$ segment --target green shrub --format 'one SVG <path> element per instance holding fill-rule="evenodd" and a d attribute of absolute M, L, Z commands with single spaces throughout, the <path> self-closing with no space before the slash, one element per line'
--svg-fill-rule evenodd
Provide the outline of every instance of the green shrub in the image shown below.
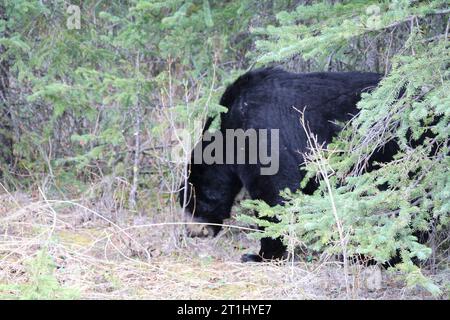
<path fill-rule="evenodd" d="M 35 257 L 31 258 L 26 261 L 26 275 L 28 278 L 27 282 L 23 284 L 10 284 L 4 285 L 0 284 L 0 299 L 21 299 L 25 300 L 36 299 L 48 299 L 52 300 L 59 299 L 78 299 L 80 295 L 76 289 L 63 287 L 65 286 L 60 285 L 55 275 L 56 266 L 52 258 L 45 249 L 42 249 L 37 252 Z"/>
<path fill-rule="evenodd" d="M 362 37 L 374 39 L 382 36 L 397 26 L 410 26 L 399 52 L 385 60 L 390 70 L 374 92 L 364 94 L 358 106 L 362 111 L 323 152 L 310 143 L 311 149 L 317 149 L 310 157 L 306 167 L 308 173 L 302 185 L 312 178 L 318 178 L 321 187 L 312 195 L 284 191 L 285 205 L 271 208 L 260 201 L 245 201 L 243 207 L 258 211 L 259 217 L 242 216 L 242 220 L 265 227 L 265 232 L 256 234 L 257 237 L 283 237 L 287 245 L 291 236 L 310 249 L 348 256 L 361 254 L 384 264 L 399 253 L 403 262 L 395 267 L 405 274 L 408 285 L 420 284 L 436 295 L 440 290 L 421 274 L 420 270 L 412 261 L 426 261 L 433 249 L 419 241 L 418 235 L 422 232 L 444 233 L 443 240 L 449 225 L 450 201 L 449 143 L 450 134 L 449 119 L 450 115 L 449 80 L 450 51 L 447 36 L 448 24 L 444 23 L 434 34 L 429 31 L 436 28 L 434 17 L 448 11 L 441 1 L 420 2 L 398 1 L 396 11 L 390 10 L 386 3 L 359 1 L 346 1 L 333 5 L 323 2 L 309 6 L 299 6 L 293 13 L 279 13 L 280 26 L 258 30 L 269 38 L 258 43 L 262 62 L 277 61 L 299 55 L 305 59 L 313 59 L 318 65 L 333 53 L 336 60 L 349 61 L 344 52 Z M 400 149 L 394 160 L 370 172 L 365 171 L 366 161 L 374 151 L 378 150 L 391 140 L 397 141 Z M 377 28 L 368 28 L 368 4 L 377 5 Z M 276 224 L 265 221 L 263 217 L 277 217 L 281 222 Z"/>

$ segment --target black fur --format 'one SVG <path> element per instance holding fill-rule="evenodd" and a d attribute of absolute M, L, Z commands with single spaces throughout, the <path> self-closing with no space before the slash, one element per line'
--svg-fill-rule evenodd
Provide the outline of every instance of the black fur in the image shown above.
<path fill-rule="evenodd" d="M 276 68 L 265 68 L 245 73 L 227 88 L 219 103 L 228 108 L 228 112 L 221 115 L 221 131 L 228 129 L 279 129 L 280 152 L 279 157 L 279 170 L 276 175 L 268 176 L 260 175 L 261 164 L 250 165 L 204 164 L 192 164 L 190 168 L 189 184 L 195 188 L 189 188 L 190 197 L 187 206 L 187 210 L 203 220 L 213 223 L 222 223 L 229 215 L 236 194 L 244 187 L 249 193 L 252 199 L 262 199 L 270 205 L 282 204 L 283 200 L 279 194 L 280 190 L 287 188 L 297 190 L 305 173 L 301 169 L 301 165 L 304 161 L 302 154 L 307 151 L 307 140 L 299 120 L 300 114 L 294 107 L 300 110 L 305 110 L 305 118 L 312 132 L 317 135 L 319 142 L 329 143 L 341 128 L 335 123 L 349 121 L 358 111 L 356 106 L 362 92 L 371 90 L 377 85 L 381 78 L 380 74 L 355 72 L 337 73 L 322 72 L 318 73 L 292 73 Z M 261 249 L 258 255 L 245 255 L 242 261 L 259 261 L 263 259 L 277 259 L 283 256 L 285 249 L 280 239 L 264 238 L 261 242 Z M 376 154 L 378 161 L 389 161 L 392 154 Z M 316 187 L 311 183 L 302 191 L 311 194 Z M 206 131 L 211 123 L 210 118 L 205 127 Z M 179 201 L 183 204 L 183 190 Z M 219 231 L 221 227 L 215 227 L 214 234 Z"/>

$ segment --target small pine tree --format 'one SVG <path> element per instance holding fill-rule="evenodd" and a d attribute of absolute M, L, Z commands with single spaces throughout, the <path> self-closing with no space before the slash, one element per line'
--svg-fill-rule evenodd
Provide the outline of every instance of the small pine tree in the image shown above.
<path fill-rule="evenodd" d="M 302 5 L 292 12 L 278 13 L 279 25 L 256 30 L 266 38 L 257 42 L 260 62 L 284 61 L 298 55 L 314 64 L 317 68 L 329 70 L 330 63 L 344 70 L 358 66 L 354 56 L 360 54 L 358 44 L 367 43 L 367 39 L 398 38 L 395 44 L 396 52 L 385 52 L 389 48 L 380 47 L 377 52 L 380 68 L 389 72 L 373 92 L 364 94 L 358 106 L 361 111 L 325 152 L 313 153 L 306 167 L 308 173 L 302 184 L 315 177 L 321 182 L 318 190 L 312 195 L 284 191 L 285 205 L 271 208 L 260 201 L 246 201 L 243 207 L 258 211 L 258 217 L 240 217 L 245 221 L 265 227 L 265 233 L 258 233 L 257 237 L 283 237 L 287 244 L 293 231 L 298 241 L 313 250 L 341 253 L 371 257 L 380 263 L 386 263 L 400 252 L 402 262 L 395 267 L 405 273 L 408 285 L 421 284 L 436 295 L 440 290 L 421 274 L 419 267 L 412 263 L 413 259 L 426 262 L 433 250 L 418 240 L 418 234 L 430 232 L 443 235 L 441 239 L 448 239 L 450 204 L 449 140 L 450 136 L 450 102 L 448 93 L 450 89 L 449 75 L 450 55 L 448 37 L 448 19 L 442 19 L 449 11 L 443 1 L 416 2 L 408 1 L 383 2 L 371 1 L 346 1 L 335 4 L 323 1 L 312 5 Z M 393 139 L 399 144 L 399 150 L 393 162 L 377 165 L 378 169 L 367 172 L 365 167 L 370 156 Z M 279 224 L 269 223 L 264 217 L 278 217 Z M 343 239 L 345 244 L 336 246 Z M 339 223 L 343 230 L 339 232 Z"/>

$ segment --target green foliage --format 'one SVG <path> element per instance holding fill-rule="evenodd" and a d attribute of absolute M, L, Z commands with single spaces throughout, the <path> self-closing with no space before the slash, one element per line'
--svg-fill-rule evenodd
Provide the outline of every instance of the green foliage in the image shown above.
<path fill-rule="evenodd" d="M 436 285 L 426 277 L 422 273 L 419 267 L 413 264 L 408 257 L 403 257 L 403 262 L 396 268 L 405 274 L 405 279 L 408 286 L 412 286 L 419 285 L 423 287 L 431 293 L 436 296 L 442 294 L 442 291 L 440 287 Z M 407 256 L 407 253 L 403 252 L 401 253 Z"/>
<path fill-rule="evenodd" d="M 230 45 L 230 38 L 246 27 L 252 13 L 246 9 L 250 2 L 242 1 L 223 2 L 210 0 L 182 1 L 135 0 L 108 4 L 95 1 L 79 2 L 81 17 L 81 29 L 68 29 L 65 24 L 68 17 L 67 4 L 63 1 L 46 2 L 30 0 L 8 1 L 4 4 L 7 19 L 1 21 L 1 26 L 8 29 L 7 37 L 0 34 L 0 42 L 6 49 L 1 58 L 10 61 L 11 100 L 15 103 L 12 109 L 14 121 L 14 151 L 16 168 L 21 175 L 20 183 L 25 186 L 35 183 L 45 176 L 51 176 L 52 183 L 63 190 L 65 181 L 59 174 L 71 170 L 74 176 L 83 181 L 90 180 L 93 176 L 117 174 L 116 166 L 125 167 L 124 179 L 132 179 L 133 137 L 137 130 L 150 148 L 164 144 L 168 130 L 152 130 L 159 125 L 158 110 L 173 109 L 179 124 L 186 120 L 204 119 L 205 112 L 215 117 L 224 110 L 217 105 L 221 90 L 216 89 L 229 77 L 226 70 L 233 66 L 225 64 L 239 54 L 246 43 L 237 41 Z M 235 19 L 239 11 L 240 19 Z"/>
<path fill-rule="evenodd" d="M 78 291 L 74 289 L 61 286 L 55 276 L 56 267 L 51 256 L 50 256 L 46 250 L 42 249 L 37 252 L 35 257 L 29 259 L 26 263 L 26 273 L 28 277 L 27 282 L 23 284 L 10 284 L 4 285 L 0 284 L 0 299 L 9 299 L 14 298 L 26 300 L 34 299 L 32 300 L 40 299 L 45 300 L 49 299 L 53 300 L 58 299 L 78 299 L 79 295 Z"/>
<path fill-rule="evenodd" d="M 278 61 L 298 55 L 305 59 L 311 59 L 322 68 L 330 54 L 335 59 L 350 63 L 351 57 L 345 54 L 361 37 L 381 37 L 395 26 L 411 26 L 398 54 L 385 61 L 393 67 L 377 88 L 370 93 L 364 93 L 359 104 L 360 113 L 328 148 L 320 159 L 313 159 L 306 165 L 307 175 L 302 183 L 303 187 L 312 177 L 321 180 L 319 189 L 312 195 L 284 191 L 285 205 L 271 208 L 261 201 L 248 201 L 243 204 L 245 208 L 258 211 L 259 218 L 249 216 L 241 217 L 244 221 L 265 227 L 265 233 L 256 233 L 256 237 L 283 237 L 286 243 L 293 234 L 304 245 L 313 250 L 339 254 L 345 249 L 348 256 L 359 255 L 370 257 L 383 264 L 401 252 L 402 263 L 395 267 L 404 274 L 408 285 L 421 285 L 434 294 L 441 291 L 426 278 L 412 260 L 425 262 L 433 250 L 417 238 L 422 232 L 446 230 L 449 222 L 450 204 L 449 140 L 450 136 L 448 91 L 450 90 L 449 74 L 450 55 L 448 39 L 445 39 L 446 20 L 436 34 L 429 34 L 430 15 L 439 15 L 446 10 L 443 1 L 416 2 L 406 1 L 387 2 L 369 1 L 346 1 L 332 5 L 324 1 L 308 6 L 300 6 L 291 13 L 283 12 L 277 15 L 280 25 L 257 30 L 268 38 L 257 43 L 260 54 L 259 62 Z M 391 163 L 375 165 L 376 170 L 369 172 L 365 170 L 366 161 L 374 151 L 384 147 L 391 140 L 397 141 L 400 149 Z M 342 249 L 336 220 L 330 201 L 331 196 L 335 203 L 339 220 L 344 230 L 346 247 Z M 327 189 L 317 166 L 318 161 L 327 164 L 327 175 L 332 185 L 331 193 Z M 376 25 L 369 26 L 370 15 L 376 13 Z M 266 217 L 276 217 L 281 223 L 276 224 L 266 221 Z"/>
<path fill-rule="evenodd" d="M 316 62 L 318 68 L 324 68 L 330 56 L 352 67 L 355 63 L 356 55 L 362 55 L 359 51 L 355 50 L 355 40 L 364 36 L 378 34 L 394 27 L 400 22 L 413 18 L 418 19 L 435 12 L 441 12 L 442 8 L 446 8 L 446 1 L 415 2 L 411 1 L 365 1 L 354 0 L 338 2 L 332 5 L 325 1 L 317 1 L 311 5 L 301 5 L 291 12 L 282 11 L 276 15 L 280 26 L 271 26 L 255 29 L 256 33 L 264 35 L 269 38 L 256 41 L 258 62 L 262 64 L 274 61 L 281 61 L 290 58 L 295 55 L 300 55 L 306 59 L 311 59 Z"/>

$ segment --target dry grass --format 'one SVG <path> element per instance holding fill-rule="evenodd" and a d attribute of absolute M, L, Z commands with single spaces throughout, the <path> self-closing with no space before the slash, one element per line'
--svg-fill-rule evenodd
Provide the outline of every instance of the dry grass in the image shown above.
<path fill-rule="evenodd" d="M 119 222 L 108 219 L 106 215 L 75 202 L 49 200 L 42 193 L 34 199 L 20 193 L 12 194 L 7 193 L 0 196 L 0 289 L 0 298 L 20 298 L 20 293 L 11 288 L 15 285 L 29 283 L 33 276 L 27 268 L 27 261 L 44 248 L 55 264 L 54 275 L 62 287 L 76 289 L 76 298 L 89 299 L 343 299 L 347 297 L 345 279 L 342 266 L 338 262 L 305 263 L 307 262 L 246 264 L 238 262 L 240 255 L 244 252 L 257 250 L 258 243 L 247 239 L 243 232 L 228 230 L 213 239 L 193 239 L 182 236 L 182 226 L 168 224 L 151 217 L 137 217 L 130 213 Z M 428 293 L 420 289 L 405 289 L 402 282 L 382 270 L 380 287 L 374 288 L 368 285 L 368 279 L 375 271 L 354 266 L 349 277 L 352 281 L 352 298 L 371 299 L 424 299 L 431 298 Z M 448 279 L 449 273 L 434 275 L 436 280 Z"/>

